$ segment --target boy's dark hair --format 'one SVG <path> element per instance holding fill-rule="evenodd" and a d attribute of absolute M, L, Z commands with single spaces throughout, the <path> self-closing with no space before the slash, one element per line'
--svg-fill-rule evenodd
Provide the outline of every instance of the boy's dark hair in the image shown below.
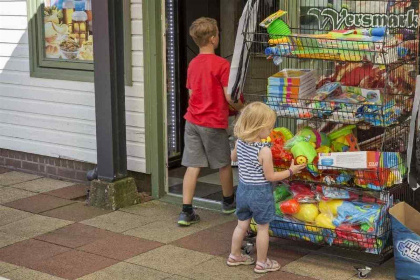
<path fill-rule="evenodd" d="M 200 47 L 207 45 L 209 43 L 209 39 L 213 36 L 216 36 L 218 31 L 217 22 L 216 20 L 211 18 L 206 17 L 202 17 L 195 20 L 190 27 L 189 32 L 190 35 L 193 39 L 196 44 Z"/>

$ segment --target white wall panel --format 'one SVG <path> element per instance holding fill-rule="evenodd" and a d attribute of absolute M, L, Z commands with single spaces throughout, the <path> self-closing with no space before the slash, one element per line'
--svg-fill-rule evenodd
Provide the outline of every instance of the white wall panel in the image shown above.
<path fill-rule="evenodd" d="M 54 157 L 58 157 L 96 163 L 96 138 L 94 85 L 89 83 L 36 78 L 30 77 L 26 1 L 8 0 L 0 0 L 0 148 L 20 151 Z M 145 151 L 144 88 L 142 18 L 142 11 L 141 0 L 132 0 L 131 12 L 132 18 L 132 44 L 133 86 L 126 88 L 126 112 L 128 169 L 140 172 L 146 172 Z"/>

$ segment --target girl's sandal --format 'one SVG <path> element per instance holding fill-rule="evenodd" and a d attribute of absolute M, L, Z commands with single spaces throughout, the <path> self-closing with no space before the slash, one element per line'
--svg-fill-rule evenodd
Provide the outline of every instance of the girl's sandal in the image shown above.
<path fill-rule="evenodd" d="M 256 263 L 256 267 L 254 268 L 254 272 L 259 274 L 263 274 L 268 272 L 272 272 L 280 270 L 281 267 L 278 262 L 274 260 L 269 260 L 267 257 L 267 261 L 265 263 L 259 262 Z"/>
<path fill-rule="evenodd" d="M 251 265 L 255 263 L 254 259 L 248 255 L 246 255 L 240 254 L 242 255 L 238 257 L 231 254 L 230 254 L 227 261 L 227 265 L 231 267 L 235 266 L 244 265 Z"/>

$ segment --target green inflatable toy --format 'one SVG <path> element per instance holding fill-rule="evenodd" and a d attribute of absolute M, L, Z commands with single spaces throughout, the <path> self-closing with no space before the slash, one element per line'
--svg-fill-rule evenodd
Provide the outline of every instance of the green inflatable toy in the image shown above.
<path fill-rule="evenodd" d="M 273 194 L 274 196 L 275 202 L 281 202 L 291 198 L 293 194 L 290 191 L 288 187 L 284 185 L 279 185 L 275 190 Z"/>
<path fill-rule="evenodd" d="M 285 145 L 285 149 L 290 150 L 293 155 L 296 164 L 300 165 L 303 164 L 307 164 L 307 168 L 314 176 L 318 176 L 318 170 L 317 166 L 313 163 L 318 154 L 317 153 L 313 144 L 308 141 L 308 137 L 305 137 L 298 135 L 288 141 Z"/>
<path fill-rule="evenodd" d="M 284 138 L 287 141 L 294 137 L 293 133 L 287 128 L 285 127 L 276 127 L 278 128 L 274 128 L 273 130 L 275 134 L 281 134 Z"/>
<path fill-rule="evenodd" d="M 299 135 L 309 139 L 309 143 L 310 142 L 315 144 L 315 148 L 317 149 L 322 146 L 330 146 L 331 142 L 329 138 L 326 134 L 322 132 L 318 132 L 318 131 L 310 127 L 306 127 L 299 131 L 300 132 L 296 135 Z"/>

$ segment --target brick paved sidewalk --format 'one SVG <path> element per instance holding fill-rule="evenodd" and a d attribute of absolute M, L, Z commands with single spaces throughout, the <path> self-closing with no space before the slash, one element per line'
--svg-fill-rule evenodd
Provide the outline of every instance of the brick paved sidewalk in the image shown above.
<path fill-rule="evenodd" d="M 85 206 L 84 201 L 86 186 L 48 179 L 33 175 L 0 169 L 0 279 L 32 280 L 69 279 L 97 280 L 136 279 L 149 280 L 169 279 L 167 280 L 204 279 L 216 280 L 223 279 L 280 279 L 295 280 L 326 279 L 330 280 L 357 279 L 351 263 L 311 254 L 307 255 L 298 250 L 288 250 L 283 248 L 288 241 L 273 239 L 270 249 L 270 256 L 280 262 L 283 267 L 282 271 L 261 276 L 254 274 L 251 267 L 228 268 L 225 263 L 229 251 L 231 235 L 235 226 L 234 216 L 225 216 L 215 212 L 199 210 L 202 220 L 199 224 L 186 228 L 177 227 L 176 221 L 180 208 L 157 201 L 153 201 L 112 212 Z M 393 260 L 380 267 L 375 269 L 369 279 L 394 279 Z"/>

